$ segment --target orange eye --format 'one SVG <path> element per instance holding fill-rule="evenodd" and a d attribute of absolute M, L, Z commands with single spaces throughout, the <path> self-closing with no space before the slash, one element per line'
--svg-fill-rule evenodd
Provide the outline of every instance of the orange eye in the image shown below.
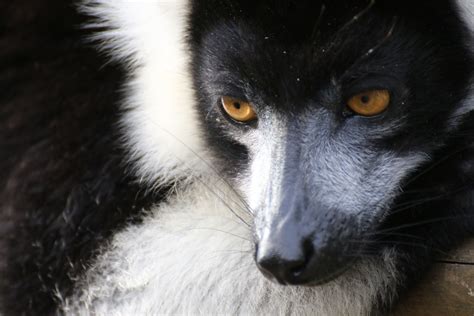
<path fill-rule="evenodd" d="M 256 119 L 257 115 L 252 105 L 248 102 L 229 97 L 222 97 L 221 101 L 224 110 L 230 117 L 236 121 L 243 123 L 247 123 Z"/>
<path fill-rule="evenodd" d="M 364 116 L 373 116 L 377 115 L 381 113 L 387 109 L 390 103 L 390 92 L 387 90 L 372 90 L 362 93 L 358 94 L 350 98 L 347 103 L 348 107 L 353 111 L 358 114 Z"/>

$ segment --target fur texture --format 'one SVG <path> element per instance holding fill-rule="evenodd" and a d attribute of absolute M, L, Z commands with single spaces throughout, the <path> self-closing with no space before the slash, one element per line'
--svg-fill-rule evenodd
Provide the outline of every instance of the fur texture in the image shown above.
<path fill-rule="evenodd" d="M 466 42 L 468 46 L 474 53 L 474 1 L 470 0 L 458 0 L 457 2 L 459 13 L 462 18 L 464 22 L 468 27 L 470 31 L 470 40 Z M 467 114 L 474 110 L 474 82 L 470 84 L 471 88 L 470 96 L 466 100 L 464 105 L 457 110 L 453 117 L 453 125 L 458 126 L 461 119 Z"/>
<path fill-rule="evenodd" d="M 117 125 L 119 113 L 120 86 L 125 76 L 121 68 L 110 65 L 105 66 L 107 59 L 100 56 L 94 48 L 85 42 L 88 33 L 79 29 L 79 25 L 85 23 L 86 17 L 78 14 L 73 4 L 62 0 L 34 1 L 27 0 L 0 4 L 0 48 L 0 88 L 3 92 L 0 99 L 0 315 L 52 315 L 57 308 L 56 292 L 71 293 L 76 279 L 84 272 L 89 261 L 96 257 L 97 251 L 117 229 L 138 221 L 143 208 L 160 198 L 144 194 L 145 190 L 126 171 Z"/>
<path fill-rule="evenodd" d="M 213 193 L 199 184 L 195 187 L 188 187 L 183 194 L 178 194 L 161 207 L 153 209 L 141 225 L 128 228 L 114 238 L 111 249 L 102 255 L 79 285 L 77 294 L 66 300 L 63 311 L 75 315 L 155 315 L 159 314 L 242 315 L 266 314 L 291 315 L 369 315 L 381 299 L 388 304 L 394 296 L 397 280 L 394 254 L 388 253 L 377 259 L 369 259 L 361 261 L 335 282 L 319 288 L 299 287 L 282 287 L 267 280 L 255 267 L 251 253 L 253 245 L 251 231 L 227 209 L 241 210 L 239 216 L 251 220 L 239 204 L 226 202 L 238 199 L 232 192 Z M 204 179 L 214 188 L 225 187 L 219 180 Z M 175 253 L 182 251 L 184 256 L 179 260 Z"/>
<path fill-rule="evenodd" d="M 457 0 L 457 4 L 459 9 L 459 13 L 468 27 L 469 27 L 471 31 L 474 30 L 474 2 L 471 0 Z M 472 47 L 472 42 L 470 44 Z M 473 35 L 471 32 L 471 36 Z"/>
<path fill-rule="evenodd" d="M 38 314 L 105 315 L 155 314 L 236 314 L 377 315 L 388 312 L 440 252 L 447 251 L 474 234 L 473 198 L 474 194 L 473 98 L 473 1 L 411 1 L 234 1 L 86 0 L 78 5 L 80 13 L 63 1 L 49 0 L 49 7 L 38 0 L 0 7 L 2 28 L 13 34 L 2 41 L 2 61 L 15 63 L 0 71 L 2 90 L 0 119 L 0 201 L 0 311 L 8 315 Z M 316 230 L 323 246 L 339 249 L 334 280 L 315 287 L 285 287 L 265 279 L 253 262 L 273 250 L 275 233 L 302 234 Z M 381 117 L 367 119 L 347 114 L 340 106 L 350 94 L 382 86 L 391 88 L 393 104 Z M 243 126 L 229 120 L 219 108 L 219 98 L 225 94 L 251 101 L 260 115 L 258 124 Z M 110 64 L 83 41 L 89 37 L 114 63 Z"/>
<path fill-rule="evenodd" d="M 193 109 L 195 104 L 189 67 L 190 57 L 186 52 L 186 22 L 189 6 L 187 0 L 172 1 L 98 1 L 86 1 L 81 10 L 97 18 L 91 27 L 103 27 L 110 30 L 93 37 L 101 47 L 111 54 L 113 59 L 124 61 L 129 66 L 131 79 L 127 84 L 127 96 L 124 102 L 126 113 L 122 119 L 122 127 L 125 131 L 127 145 L 130 150 L 129 158 L 135 162 L 136 172 L 141 179 L 156 187 L 183 178 L 191 170 L 199 171 L 199 160 L 194 153 L 204 154 L 197 118 Z"/>

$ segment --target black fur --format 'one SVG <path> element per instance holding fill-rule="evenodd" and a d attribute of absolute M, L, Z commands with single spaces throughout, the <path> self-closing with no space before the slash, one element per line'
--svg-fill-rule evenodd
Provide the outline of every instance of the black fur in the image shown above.
<path fill-rule="evenodd" d="M 227 1 L 207 0 L 193 2 L 189 43 L 193 53 L 193 71 L 201 107 L 216 106 L 219 96 L 254 97 L 285 112 L 298 114 L 309 104 L 306 100 L 317 100 L 336 114 L 334 124 L 338 128 L 347 123 L 362 126 L 367 122 L 344 112 L 343 105 L 346 97 L 355 91 L 370 88 L 380 84 L 391 86 L 398 105 L 376 120 L 391 120 L 406 112 L 409 117 L 390 138 L 373 139 L 373 145 L 400 151 L 423 147 L 433 158 L 408 179 L 389 216 L 377 227 L 378 241 L 365 250 L 371 255 L 385 247 L 392 247 L 405 255 L 398 267 L 406 279 L 400 290 L 411 285 L 439 252 L 447 251 L 474 234 L 474 180 L 473 115 L 466 116 L 458 128 L 449 131 L 446 122 L 458 103 L 467 95 L 468 82 L 473 72 L 473 60 L 466 47 L 468 33 L 456 14 L 452 1 L 380 1 L 363 21 L 357 21 L 345 26 L 353 17 L 367 7 L 368 1 L 326 1 L 324 14 L 320 14 L 323 3 L 319 1 Z M 83 40 L 89 33 L 79 30 L 86 18 L 78 14 L 72 2 L 61 0 L 21 0 L 0 5 L 0 311 L 8 315 L 53 314 L 59 303 L 56 291 L 63 297 L 70 295 L 75 281 L 85 270 L 89 262 L 116 231 L 131 221 L 139 221 L 142 209 L 161 199 L 161 194 L 150 194 L 125 171 L 126 152 L 121 147 L 118 127 L 120 88 L 125 78 L 123 69 L 110 64 Z M 245 148 L 219 133 L 220 126 L 212 125 L 211 120 L 207 123 L 209 141 L 231 168 L 221 168 L 233 177 L 247 162 L 248 156 Z M 335 77 L 343 84 L 331 91 L 326 85 Z M 361 58 L 370 48 L 377 48 L 370 59 Z M 364 87 L 353 84 L 362 78 L 366 79 Z"/>
<path fill-rule="evenodd" d="M 106 64 L 106 59 L 99 56 L 94 49 L 85 43 L 86 33 L 79 29 L 86 19 L 77 14 L 72 2 L 60 0 L 26 0 L 12 2 L 4 1 L 0 6 L 0 157 L 0 311 L 7 315 L 52 315 L 57 305 L 56 291 L 62 295 L 70 293 L 75 279 L 83 272 L 89 261 L 114 232 L 128 222 L 136 220 L 142 209 L 150 203 L 150 198 L 124 171 L 124 153 L 121 148 L 116 124 L 119 116 L 117 105 L 123 74 L 120 68 Z"/>

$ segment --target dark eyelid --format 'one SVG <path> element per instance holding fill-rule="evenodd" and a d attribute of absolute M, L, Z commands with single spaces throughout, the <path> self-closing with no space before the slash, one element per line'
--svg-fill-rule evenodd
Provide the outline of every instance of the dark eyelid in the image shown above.
<path fill-rule="evenodd" d="M 249 102 L 251 102 L 250 101 L 247 95 L 245 94 L 243 89 L 234 84 L 230 83 L 221 83 L 214 85 L 214 86 L 212 90 L 212 95 L 214 98 L 218 98 L 220 100 L 221 97 L 226 96 L 234 98 L 242 101 Z"/>
<path fill-rule="evenodd" d="M 403 89 L 404 85 L 397 79 L 393 77 L 389 76 L 366 76 L 360 79 L 354 80 L 350 82 L 343 83 L 342 88 L 343 94 L 342 96 L 345 101 L 355 95 L 369 91 L 378 90 L 388 90 L 392 95 Z"/>
<path fill-rule="evenodd" d="M 208 80 L 209 85 L 213 87 L 215 91 L 221 95 L 233 96 L 240 97 L 240 99 L 245 99 L 244 95 L 245 87 L 246 86 L 242 80 L 227 72 L 222 72 L 213 73 L 213 77 Z"/>

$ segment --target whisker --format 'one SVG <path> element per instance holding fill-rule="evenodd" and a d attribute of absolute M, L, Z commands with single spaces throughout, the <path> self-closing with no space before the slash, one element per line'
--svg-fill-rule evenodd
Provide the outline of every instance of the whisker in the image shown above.
<path fill-rule="evenodd" d="M 361 244 L 364 244 L 374 246 L 386 245 L 395 246 L 400 245 L 405 246 L 420 247 L 418 248 L 430 249 L 440 255 L 449 256 L 449 253 L 444 250 L 425 243 L 395 240 L 369 241 L 371 240 L 367 241 L 362 241 Z"/>
<path fill-rule="evenodd" d="M 418 194 L 422 193 L 424 194 L 430 192 L 439 191 L 439 189 L 433 188 L 418 188 L 420 189 L 402 190 L 402 194 L 407 195 Z"/>
<path fill-rule="evenodd" d="M 336 46 L 339 40 L 340 40 L 340 33 L 341 33 L 347 29 L 354 23 L 361 19 L 364 15 L 368 13 L 375 4 L 376 0 L 370 0 L 370 1 L 367 7 L 366 7 L 361 11 L 357 14 L 355 15 L 335 32 L 334 38 L 339 38 L 339 39 L 335 40 L 327 47 L 327 51 L 331 50 L 334 46 Z M 338 56 L 337 55 L 339 54 L 340 50 L 334 55 Z"/>
<path fill-rule="evenodd" d="M 405 202 L 397 205 L 390 211 L 390 215 L 392 215 L 397 214 L 406 210 L 408 210 L 414 207 L 422 205 L 426 203 L 442 199 L 450 196 L 453 194 L 459 193 L 464 191 L 470 189 L 470 185 L 465 185 L 467 186 L 462 186 L 457 189 L 445 192 L 441 194 L 431 197 L 415 200 Z"/>
<path fill-rule="evenodd" d="M 199 160 L 205 164 L 207 168 L 213 172 L 235 195 L 243 205 L 246 211 L 252 215 L 255 214 L 248 204 L 233 187 L 225 178 L 221 176 L 219 172 L 209 163 L 193 149 L 169 131 L 163 128 L 153 120 L 151 118 L 147 117 L 148 120 L 158 128 L 172 137 L 187 149 L 191 153 L 196 156 Z M 183 164 L 184 162 L 182 160 L 177 157 Z"/>
<path fill-rule="evenodd" d="M 431 164 L 424 170 L 413 177 L 408 181 L 404 183 L 404 186 L 407 186 L 426 174 L 434 169 L 444 162 L 446 161 L 453 156 L 458 154 L 468 149 L 471 146 L 467 146 L 453 152 L 450 152 L 448 155 L 444 156 L 435 162 Z"/>
<path fill-rule="evenodd" d="M 359 64 L 372 55 L 392 37 L 393 33 L 398 22 L 398 18 L 396 15 L 393 19 L 393 20 L 392 24 L 387 33 L 381 41 L 374 46 L 369 49 L 366 53 L 361 56 L 344 72 L 340 78 L 344 78 L 351 69 Z M 371 6 L 363 13 L 365 14 L 371 7 L 375 2 L 375 0 L 373 0 Z M 336 55 L 340 54 L 338 52 Z"/>
<path fill-rule="evenodd" d="M 336 32 L 339 33 L 346 29 L 354 23 L 358 21 L 360 19 L 372 9 L 376 2 L 376 0 L 371 0 L 368 6 L 365 8 L 360 12 L 354 16 L 353 16 L 351 20 L 347 22 Z"/>
<path fill-rule="evenodd" d="M 249 251 L 243 250 L 218 250 L 210 252 L 216 255 L 213 257 L 211 257 L 208 259 L 221 258 L 224 254 L 226 257 L 231 256 L 238 256 L 238 258 L 242 258 L 242 259 L 247 256 L 252 255 L 252 250 L 247 250 Z"/>
<path fill-rule="evenodd" d="M 256 270 L 255 264 L 252 262 L 249 263 L 245 265 L 240 265 L 236 268 L 231 270 L 226 271 L 228 272 L 227 274 L 229 275 L 242 272 L 245 271 L 249 271 L 253 266 Z"/>
<path fill-rule="evenodd" d="M 344 254 L 344 257 L 354 259 L 373 259 L 377 257 L 377 255 L 376 253 L 370 254 L 372 253 L 369 253 L 365 254 Z"/>
<path fill-rule="evenodd" d="M 376 233 L 368 234 L 366 235 L 369 236 L 389 236 L 393 236 L 404 237 L 421 240 L 425 240 L 425 239 L 415 235 L 410 234 L 391 232 L 393 233 L 382 233 L 374 232 Z"/>
<path fill-rule="evenodd" d="M 447 194 L 445 193 L 437 195 L 434 196 L 417 199 L 409 200 L 402 203 L 397 204 L 395 208 L 392 209 L 395 211 L 399 208 L 408 206 L 413 205 L 417 205 L 421 203 L 426 202 L 432 201 L 443 197 Z"/>
<path fill-rule="evenodd" d="M 233 223 L 239 225 L 243 223 L 239 220 L 234 218 L 225 218 L 225 220 Z M 212 215 L 206 214 L 207 219 L 208 218 L 212 218 L 214 217 L 220 219 L 224 218 L 221 216 L 223 215 Z"/>
<path fill-rule="evenodd" d="M 391 26 L 385 37 L 375 46 L 368 50 L 365 55 L 362 56 L 362 59 L 364 59 L 370 56 L 389 40 L 392 36 L 396 26 L 398 22 L 398 17 L 396 16 L 394 16 L 392 20 L 393 21 Z"/>
<path fill-rule="evenodd" d="M 188 229 L 190 230 L 207 230 L 214 231 L 230 235 L 231 236 L 244 240 L 249 242 L 252 243 L 252 240 L 249 239 L 245 237 L 232 233 L 227 231 L 214 228 L 206 227 L 199 227 L 195 228 Z"/>
<path fill-rule="evenodd" d="M 210 186 L 204 181 L 199 177 L 196 177 L 197 180 L 203 185 L 220 200 L 223 205 L 236 217 L 249 228 L 251 227 L 251 225 L 239 215 L 237 213 L 228 203 L 226 200 L 212 190 Z"/>
<path fill-rule="evenodd" d="M 314 26 L 313 29 L 311 37 L 313 41 L 313 43 L 316 43 L 317 41 L 319 30 L 320 25 L 321 25 L 324 14 L 325 14 L 326 8 L 325 4 L 323 3 L 321 6 L 319 17 L 318 17 Z"/>
<path fill-rule="evenodd" d="M 387 244 L 390 245 L 404 245 L 415 246 L 419 247 L 428 248 L 428 245 L 420 243 L 414 242 L 409 242 L 394 240 L 380 240 L 376 241 L 372 240 L 361 240 L 358 242 L 354 241 L 353 243 L 366 245 L 370 244 L 374 246 Z"/>
<path fill-rule="evenodd" d="M 421 199 L 410 202 L 404 203 L 391 210 L 389 213 L 391 215 L 397 214 L 402 212 L 413 208 L 414 207 L 422 205 L 426 203 L 434 201 L 442 198 L 444 195 L 440 196 L 437 196 L 437 197 Z"/>
<path fill-rule="evenodd" d="M 194 155 L 210 169 L 236 196 L 243 205 L 245 211 L 252 215 L 253 215 L 253 212 L 245 201 L 227 181 L 218 173 L 216 169 L 211 166 L 208 162 L 195 151 L 170 132 L 160 126 L 155 122 L 151 119 L 147 117 L 148 120 L 158 128 L 172 137 L 181 144 Z M 243 222 L 246 226 L 251 227 L 251 225 L 245 221 L 242 217 L 238 215 L 235 211 L 222 197 L 209 187 L 209 185 L 199 177 L 195 175 L 195 178 L 201 183 L 223 203 L 237 218 Z M 186 166 L 187 164 L 181 158 L 174 156 Z M 231 198 L 230 200 L 236 204 L 239 204 Z M 220 194 L 224 191 L 219 190 Z M 192 168 L 187 168 L 190 170 Z"/>
<path fill-rule="evenodd" d="M 385 233 L 395 231 L 406 228 L 410 228 L 440 222 L 445 221 L 462 219 L 473 218 L 474 216 L 474 215 L 466 215 L 462 216 L 451 216 L 441 217 L 433 219 L 423 221 L 415 222 L 388 228 L 388 229 L 381 230 L 380 233 Z"/>
<path fill-rule="evenodd" d="M 248 250 L 218 250 L 214 251 L 217 253 L 221 253 L 238 254 L 251 254 L 254 252 L 250 249 Z"/>

